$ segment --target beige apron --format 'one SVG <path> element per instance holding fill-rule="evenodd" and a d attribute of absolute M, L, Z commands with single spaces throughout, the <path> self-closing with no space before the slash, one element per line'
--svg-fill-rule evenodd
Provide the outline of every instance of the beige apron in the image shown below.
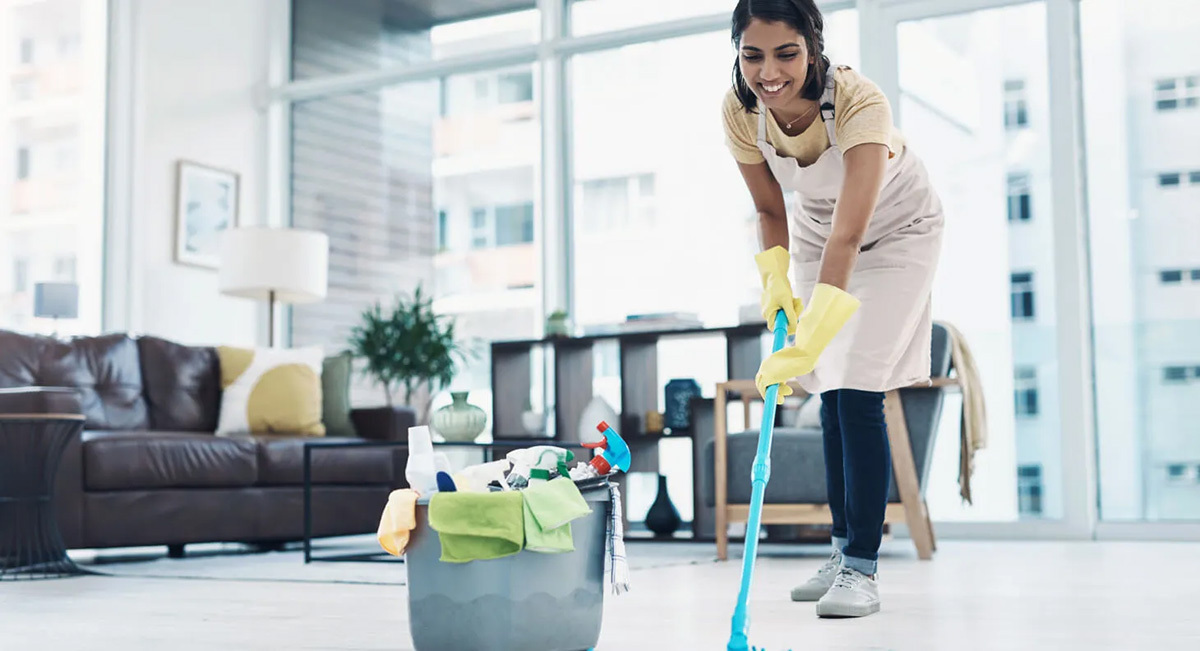
<path fill-rule="evenodd" d="M 824 351 L 813 372 L 797 379 L 809 394 L 844 388 L 881 392 L 929 380 L 932 326 L 930 293 L 942 242 L 943 216 L 941 203 L 920 160 L 907 148 L 889 160 L 876 209 L 870 221 L 847 291 L 861 301 L 860 308 Z M 821 98 L 821 113 L 831 145 L 813 164 L 802 168 L 796 159 L 780 155 L 766 140 L 766 108 L 759 111 L 757 144 L 781 188 L 797 194 L 798 208 L 789 215 L 790 246 L 796 294 L 807 301 L 816 283 L 823 249 L 831 233 L 834 209 L 844 178 L 843 157 L 836 140 L 834 114 L 835 66 L 830 66 L 826 87 Z"/>

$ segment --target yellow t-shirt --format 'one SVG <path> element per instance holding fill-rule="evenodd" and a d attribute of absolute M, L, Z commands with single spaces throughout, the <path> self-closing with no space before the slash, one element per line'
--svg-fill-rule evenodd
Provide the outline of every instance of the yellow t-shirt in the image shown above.
<path fill-rule="evenodd" d="M 835 87 L 835 133 L 840 148 L 843 152 L 858 144 L 871 143 L 885 144 L 889 149 L 889 157 L 893 157 L 902 151 L 904 146 L 903 135 L 893 126 L 890 105 L 886 97 L 876 84 L 852 69 L 840 68 L 834 71 Z M 759 113 L 747 113 L 732 88 L 726 94 L 723 105 L 723 119 L 727 145 L 736 161 L 748 164 L 762 163 L 764 159 L 756 144 Z M 823 118 L 815 119 L 805 131 L 796 136 L 787 136 L 775 119 L 768 113 L 766 121 L 766 139 L 780 155 L 796 158 L 802 166 L 811 165 L 830 145 Z M 760 100 L 758 111 L 765 110 Z"/>

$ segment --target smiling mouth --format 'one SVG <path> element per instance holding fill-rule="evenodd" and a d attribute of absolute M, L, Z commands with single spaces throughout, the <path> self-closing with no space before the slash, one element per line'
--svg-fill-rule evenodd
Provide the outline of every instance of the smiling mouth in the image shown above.
<path fill-rule="evenodd" d="M 773 97 L 779 95 L 785 87 L 791 83 L 789 82 L 781 82 L 774 84 L 764 84 L 760 83 L 760 86 L 763 90 L 765 95 Z"/>

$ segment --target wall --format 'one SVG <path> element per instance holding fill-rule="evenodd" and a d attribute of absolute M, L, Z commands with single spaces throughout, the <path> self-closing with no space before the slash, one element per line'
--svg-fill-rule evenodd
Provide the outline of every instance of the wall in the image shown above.
<path fill-rule="evenodd" d="M 161 336 L 185 343 L 251 345 L 265 338 L 266 312 L 261 303 L 219 295 L 216 270 L 179 265 L 173 260 L 176 163 L 180 158 L 240 173 L 240 225 L 264 223 L 267 115 L 256 108 L 256 95 L 267 81 L 271 29 L 276 15 L 287 4 L 272 0 L 248 2 L 241 0 L 115 0 L 110 98 L 110 169 L 109 288 L 105 329 L 131 331 Z"/>

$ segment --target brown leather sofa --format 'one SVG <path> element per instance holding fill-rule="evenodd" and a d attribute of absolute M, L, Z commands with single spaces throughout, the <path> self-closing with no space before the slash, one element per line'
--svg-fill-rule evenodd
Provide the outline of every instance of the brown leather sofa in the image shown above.
<path fill-rule="evenodd" d="M 287 435 L 216 437 L 221 397 L 219 364 L 215 348 L 185 346 L 157 337 L 117 334 L 61 340 L 0 330 L 0 389 L 28 389 L 0 392 L 0 412 L 71 411 L 86 416 L 85 431 L 64 453 L 57 473 L 55 502 L 60 529 L 68 548 L 102 548 L 166 544 L 175 556 L 186 543 L 237 542 L 274 545 L 303 537 L 302 444 L 311 438 Z M 318 537 L 375 532 L 390 490 L 405 486 L 403 469 L 408 455 L 403 447 L 317 450 L 313 455 L 313 534 Z M 352 410 L 351 417 L 359 438 L 401 440 L 415 420 L 411 409 Z M 36 387 L 59 387 L 38 392 Z"/>

